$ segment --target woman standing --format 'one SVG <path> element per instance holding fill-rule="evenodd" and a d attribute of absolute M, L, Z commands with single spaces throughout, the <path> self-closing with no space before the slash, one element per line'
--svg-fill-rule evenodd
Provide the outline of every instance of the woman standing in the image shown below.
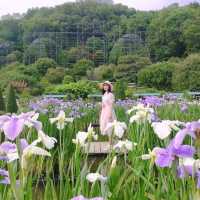
<path fill-rule="evenodd" d="M 115 98 L 112 92 L 113 88 L 112 84 L 108 81 L 106 81 L 102 84 L 101 85 L 102 93 L 103 93 L 101 106 L 100 123 L 100 130 L 102 135 L 106 135 L 105 128 L 106 130 L 107 124 L 110 122 L 112 122 L 117 119 L 116 118 L 114 110 L 114 106 Z"/>

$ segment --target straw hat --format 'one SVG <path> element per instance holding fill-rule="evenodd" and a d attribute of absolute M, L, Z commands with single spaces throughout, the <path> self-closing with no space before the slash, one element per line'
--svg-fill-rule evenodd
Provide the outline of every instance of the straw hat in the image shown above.
<path fill-rule="evenodd" d="M 106 81 L 100 84 L 100 89 L 103 89 L 104 85 L 106 85 L 110 86 L 112 92 L 113 90 L 113 86 L 111 82 L 110 81 Z"/>

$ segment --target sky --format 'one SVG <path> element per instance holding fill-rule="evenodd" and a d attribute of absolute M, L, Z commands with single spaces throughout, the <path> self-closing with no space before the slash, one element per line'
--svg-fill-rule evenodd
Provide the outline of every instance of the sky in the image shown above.
<path fill-rule="evenodd" d="M 61 4 L 67 2 L 72 2 L 75 0 L 0 0 L 0 16 L 8 14 L 19 13 L 23 13 L 27 11 L 28 9 L 38 7 L 50 7 Z M 167 6 L 173 3 L 178 3 L 181 5 L 185 5 L 192 2 L 199 2 L 200 4 L 200 0 L 114 0 L 115 3 L 121 3 L 130 7 L 134 8 L 138 10 L 157 10 Z"/>

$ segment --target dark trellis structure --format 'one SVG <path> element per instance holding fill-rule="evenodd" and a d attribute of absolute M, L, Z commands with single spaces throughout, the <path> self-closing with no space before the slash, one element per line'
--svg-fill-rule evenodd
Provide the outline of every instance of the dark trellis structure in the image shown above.
<path fill-rule="evenodd" d="M 134 51 L 141 48 L 145 49 L 147 55 L 148 53 L 148 46 L 145 40 L 145 32 L 141 31 L 132 33 L 125 33 L 121 31 L 120 27 L 116 28 L 115 34 L 109 34 L 109 29 L 103 25 L 92 24 L 86 27 L 82 25 L 66 27 L 64 31 L 58 32 L 36 32 L 32 33 L 34 40 L 31 41 L 31 44 L 35 46 L 37 52 L 37 56 L 33 57 L 28 57 L 26 65 L 32 63 L 40 57 L 48 57 L 52 58 L 59 63 L 60 55 L 61 50 L 69 50 L 72 48 L 78 48 L 83 49 L 86 47 L 88 54 L 83 53 L 79 52 L 76 56 L 80 58 L 87 58 L 93 60 L 95 59 L 98 64 L 104 64 L 108 63 L 109 59 L 109 52 L 114 48 L 119 48 L 121 52 L 126 55 Z M 99 41 L 97 45 L 94 40 L 91 40 L 90 45 L 86 45 L 89 38 L 94 38 Z M 66 64 L 71 64 L 69 59 Z"/>

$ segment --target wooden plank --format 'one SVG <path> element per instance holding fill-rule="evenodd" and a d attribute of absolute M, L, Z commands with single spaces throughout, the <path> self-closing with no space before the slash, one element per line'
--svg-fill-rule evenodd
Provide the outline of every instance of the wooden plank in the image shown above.
<path fill-rule="evenodd" d="M 111 149 L 111 146 L 109 142 L 92 142 L 89 144 L 87 144 L 84 150 L 85 150 L 85 153 L 88 153 L 90 155 L 98 155 L 105 154 L 109 154 Z"/>

